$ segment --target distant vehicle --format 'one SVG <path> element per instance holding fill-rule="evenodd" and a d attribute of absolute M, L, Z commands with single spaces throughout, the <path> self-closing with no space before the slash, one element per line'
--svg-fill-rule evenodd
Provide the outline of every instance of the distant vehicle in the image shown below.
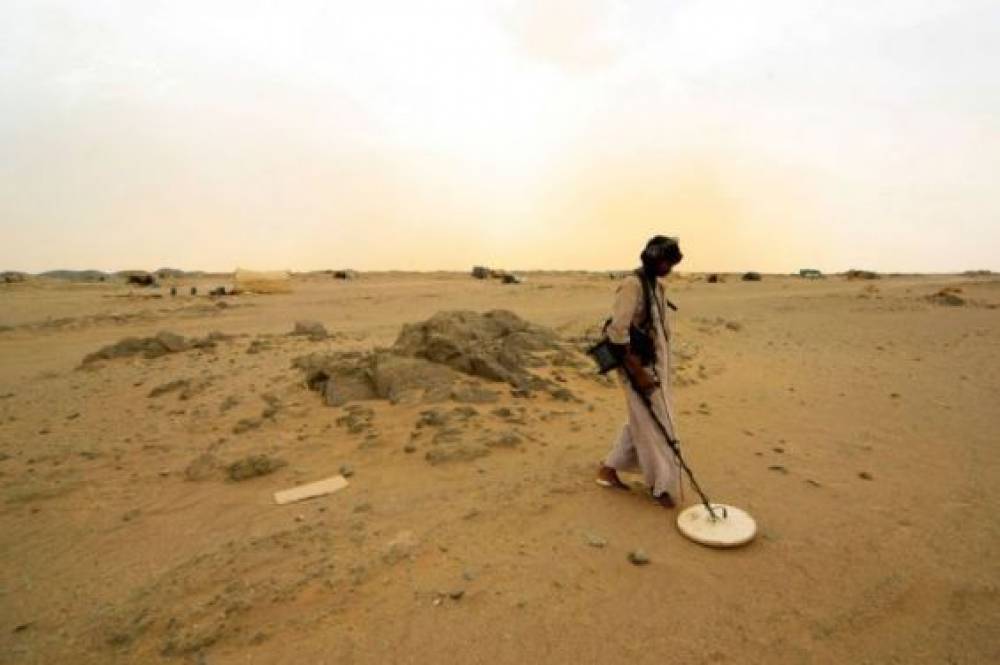
<path fill-rule="evenodd" d="M 810 279 L 819 279 L 823 277 L 823 275 L 821 271 L 817 269 L 800 269 L 799 274 L 800 277 Z"/>
<path fill-rule="evenodd" d="M 762 277 L 760 273 L 751 271 L 746 273 L 741 277 L 742 281 L 761 281 Z"/>

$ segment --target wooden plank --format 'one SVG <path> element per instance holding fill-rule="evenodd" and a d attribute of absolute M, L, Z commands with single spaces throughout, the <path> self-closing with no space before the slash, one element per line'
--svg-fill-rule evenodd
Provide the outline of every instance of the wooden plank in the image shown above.
<path fill-rule="evenodd" d="M 347 487 L 348 482 L 341 474 L 333 477 L 273 493 L 276 504 L 283 505 L 333 493 Z"/>

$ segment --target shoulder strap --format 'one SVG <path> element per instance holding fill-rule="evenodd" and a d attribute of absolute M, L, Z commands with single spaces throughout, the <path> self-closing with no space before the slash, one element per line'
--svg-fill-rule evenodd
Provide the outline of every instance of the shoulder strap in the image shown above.
<path fill-rule="evenodd" d="M 636 269 L 635 274 L 639 280 L 642 286 L 644 307 L 644 326 L 648 328 L 651 327 L 652 319 L 652 315 L 651 308 L 652 304 L 651 287 L 642 269 Z"/>

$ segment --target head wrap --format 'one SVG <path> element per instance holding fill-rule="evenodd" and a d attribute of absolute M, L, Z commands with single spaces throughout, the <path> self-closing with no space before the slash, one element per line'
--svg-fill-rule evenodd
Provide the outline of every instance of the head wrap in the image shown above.
<path fill-rule="evenodd" d="M 666 260 L 672 266 L 680 263 L 683 257 L 679 247 L 679 239 L 675 237 L 671 237 L 660 235 L 656 235 L 649 240 L 646 245 L 640 256 L 642 262 L 644 267 L 653 267 L 661 261 Z"/>

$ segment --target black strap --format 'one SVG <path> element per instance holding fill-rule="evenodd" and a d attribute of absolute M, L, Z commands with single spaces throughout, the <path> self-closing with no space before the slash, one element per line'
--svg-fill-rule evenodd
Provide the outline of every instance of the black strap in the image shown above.
<path fill-rule="evenodd" d="M 652 299 L 655 297 L 662 313 L 664 305 L 659 300 L 658 296 L 652 294 L 654 280 L 652 284 L 648 278 L 643 269 L 640 268 L 635 270 L 635 274 L 641 283 L 643 292 L 644 308 L 644 328 L 649 331 L 652 327 Z M 665 299 L 667 307 L 674 311 L 677 311 L 677 306 L 668 299 Z"/>

